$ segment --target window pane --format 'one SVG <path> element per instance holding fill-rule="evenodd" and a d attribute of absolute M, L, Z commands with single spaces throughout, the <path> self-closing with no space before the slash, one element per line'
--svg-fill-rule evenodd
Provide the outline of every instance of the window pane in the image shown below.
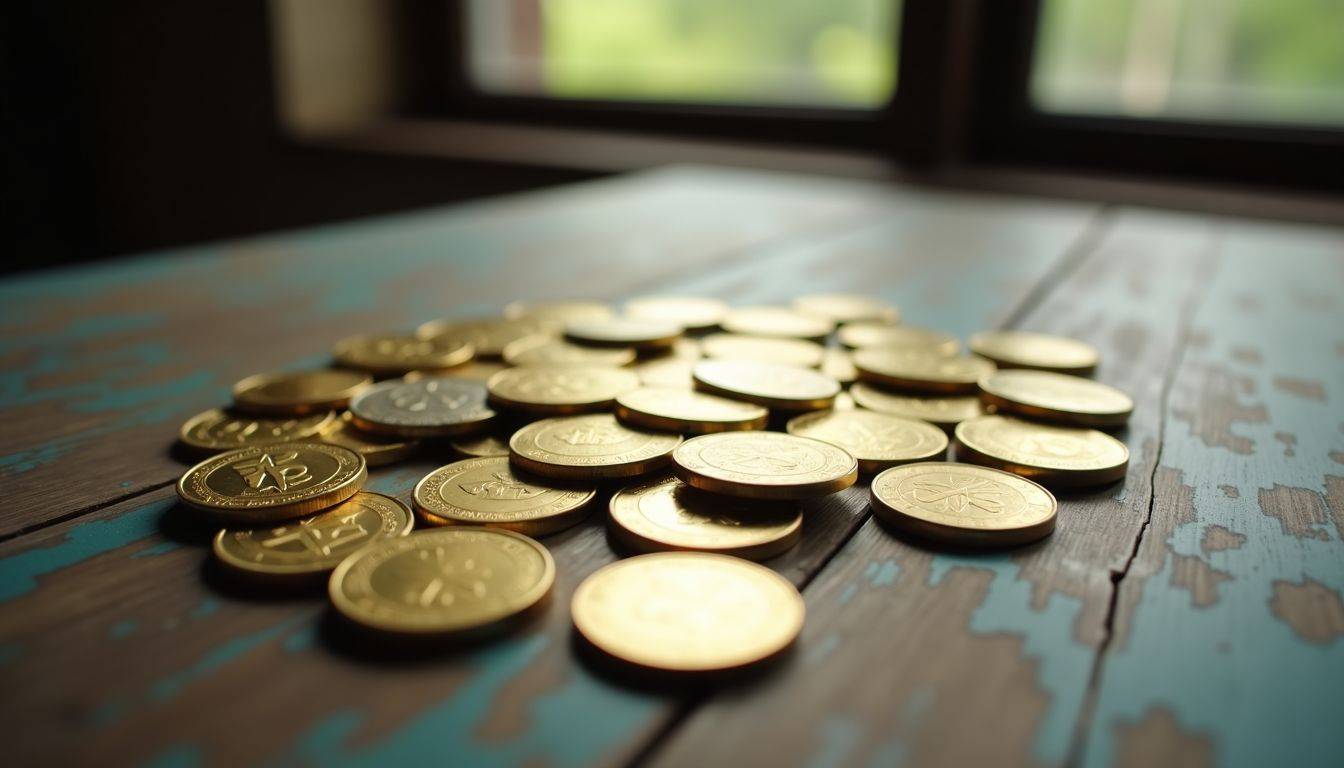
<path fill-rule="evenodd" d="M 471 0 L 469 24 L 470 68 L 476 86 L 487 92 L 585 99 L 788 105 L 870 108 L 887 103 L 894 89 L 899 0 Z"/>
<path fill-rule="evenodd" d="M 1054 112 L 1110 114 L 1128 116 L 1319 124 L 1344 124 L 1344 3 L 1339 0 L 1044 0 L 1031 86 L 1037 107 Z"/>

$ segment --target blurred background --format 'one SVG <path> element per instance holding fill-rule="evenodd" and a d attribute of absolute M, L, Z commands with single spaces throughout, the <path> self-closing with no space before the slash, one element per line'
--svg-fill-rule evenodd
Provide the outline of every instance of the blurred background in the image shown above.
<path fill-rule="evenodd" d="M 10 5 L 1 34 L 0 150 L 4 159 L 2 225 L 10 270 L 27 269 L 516 191 L 677 162 L 705 162 L 1059 195 L 1307 218 L 1330 218 L 1344 183 L 1344 2 L 1329 0 L 248 0 L 183 3 L 54 0 Z"/>

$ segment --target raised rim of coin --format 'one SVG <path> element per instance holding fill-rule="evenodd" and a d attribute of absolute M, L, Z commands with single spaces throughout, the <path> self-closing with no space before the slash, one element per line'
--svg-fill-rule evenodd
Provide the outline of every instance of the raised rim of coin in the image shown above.
<path fill-rule="evenodd" d="M 856 458 L 861 474 L 871 475 L 896 465 L 926 461 L 946 455 L 949 442 L 946 433 L 938 427 L 927 422 L 866 410 L 835 411 L 831 410 L 798 415 L 787 422 L 786 429 L 788 434 L 820 440 L 840 447 Z"/>
<path fill-rule="evenodd" d="M 764 429 L 769 415 L 768 409 L 758 405 L 679 388 L 641 387 L 618 394 L 615 403 L 615 416 L 624 423 L 646 429 L 698 434 L 736 430 Z"/>
<path fill-rule="evenodd" d="M 851 355 L 860 380 L 891 388 L 936 394 L 976 394 L 979 380 L 995 370 L 992 362 L 973 356 L 948 356 L 926 350 L 872 347 L 855 350 Z"/>
<path fill-rule="evenodd" d="M 587 508 L 596 495 L 596 486 L 558 486 L 546 484 L 542 478 L 518 475 L 506 456 L 460 460 L 434 470 L 419 481 L 414 488 L 413 497 L 418 510 L 433 524 L 475 525 L 508 529 L 534 536 L 544 535 L 567 528 L 581 521 L 591 510 Z M 487 474 L 484 479 L 473 480 L 474 475 Z"/>
<path fill-rule="evenodd" d="M 878 517 L 893 527 L 925 539 L 961 546 L 1008 546 L 1024 544 L 1043 538 L 1054 530 L 1058 505 L 1053 493 L 1039 484 L 1015 474 L 987 467 L 949 462 L 924 462 L 894 467 L 875 476 L 870 487 L 870 503 Z"/>
<path fill-rule="evenodd" d="M 796 297 L 791 304 L 792 308 L 802 313 L 820 316 L 839 324 L 844 324 L 863 321 L 876 321 L 890 323 L 900 322 L 901 314 L 896 306 L 875 296 L 864 294 L 842 293 L 818 293 Z"/>
<path fill-rule="evenodd" d="M 663 321 L 675 323 L 689 330 L 702 330 L 716 326 L 729 309 L 727 303 L 717 299 L 687 296 L 655 295 L 632 298 L 624 304 L 624 312 L 626 316 L 639 319 Z"/>
<path fill-rule="evenodd" d="M 177 482 L 177 493 L 182 503 L 220 518 L 246 523 L 274 521 L 300 517 L 341 502 L 358 492 L 367 478 L 367 466 L 363 456 L 347 448 L 316 442 L 288 442 L 242 448 L 213 456 L 188 469 Z M 246 497 L 226 495 L 209 486 L 210 475 L 227 468 L 233 469 L 249 487 L 261 489 L 264 483 L 268 492 Z M 307 464 L 294 464 L 305 452 L 322 454 L 336 464 L 330 476 L 310 485 L 305 481 L 301 487 L 290 488 L 288 484 L 311 471 Z M 283 456 L 276 465 L 275 455 Z M 282 458 L 292 452 L 293 458 Z"/>
<path fill-rule="evenodd" d="M 566 324 L 564 334 L 566 340 L 579 344 L 600 347 L 633 348 L 641 351 L 670 349 L 685 331 L 682 326 L 667 321 L 645 320 L 618 317 L 602 320 L 571 321 Z"/>
<path fill-rule="evenodd" d="M 1129 451 L 1125 444 L 1109 434 L 1093 429 L 1051 425 L 998 415 L 987 415 L 960 422 L 955 431 L 958 458 L 1018 474 L 1049 486 L 1062 487 L 1083 487 L 1107 484 L 1124 478 L 1128 467 Z M 1004 441 L 1004 436 L 1015 432 L 1028 432 L 1032 443 L 1040 449 L 1033 454 Z"/>
<path fill-rule="evenodd" d="M 1076 426 L 1099 427 L 1114 427 L 1124 425 L 1133 411 L 1134 402 L 1127 394 L 1111 386 L 1082 377 L 1032 369 L 1008 369 L 991 374 L 980 381 L 980 400 L 997 411 Z"/>
<path fill-rule="evenodd" d="M 745 335 L 800 338 L 811 340 L 821 340 L 834 330 L 836 324 L 828 319 L 799 312 L 784 306 L 762 305 L 731 308 L 720 322 L 720 327 L 727 332 Z"/>
<path fill-rule="evenodd" d="M 919 349 L 949 356 L 957 355 L 961 349 L 960 341 L 954 335 L 933 329 L 915 326 L 867 322 L 855 322 L 841 327 L 837 332 L 836 338 L 842 346 L 852 349 L 878 348 Z"/>
<path fill-rule="evenodd" d="M 715 333 L 701 338 L 701 347 L 705 358 L 766 362 L 789 365 L 804 368 L 817 368 L 824 362 L 826 350 L 814 341 L 785 337 L 755 336 L 727 333 Z"/>
<path fill-rule="evenodd" d="M 319 411 L 339 410 L 346 407 L 352 398 L 372 384 L 373 380 L 367 373 L 346 370 L 326 369 L 311 369 L 302 371 L 263 373 L 246 377 L 235 384 L 232 391 L 235 407 L 241 411 L 266 415 L 302 415 Z"/>
<path fill-rule="evenodd" d="M 1099 363 L 1100 356 L 1096 348 L 1082 341 L 1062 336 L 1016 330 L 981 331 L 971 336 L 969 345 L 972 352 L 994 362 L 1001 368 L 1027 368 L 1079 375 L 1090 375 Z"/>
<path fill-rule="evenodd" d="M 179 441 L 195 453 L 224 451 L 248 446 L 304 440 L 331 428 L 336 419 L 334 412 L 327 411 L 301 416 L 262 416 L 250 414 L 231 413 L 227 410 L 215 408 L 196 414 L 183 424 L 179 432 Z M 217 434 L 212 430 L 227 422 L 232 423 L 227 431 L 229 439 Z"/>
<path fill-rule="evenodd" d="M 350 403 L 350 412 L 355 426 L 369 432 L 406 437 L 454 436 L 478 431 L 490 425 L 497 414 L 486 405 L 486 388 L 477 381 L 444 377 L 432 377 L 411 382 L 398 380 L 381 383 L 366 390 Z"/>
<path fill-rule="evenodd" d="M 411 334 L 378 334 L 364 333 L 343 338 L 335 345 L 333 355 L 336 363 L 342 367 L 365 371 L 378 375 L 401 375 L 413 370 L 445 370 L 467 363 L 474 357 L 474 347 L 468 342 L 443 336 L 426 338 Z"/>
<path fill-rule="evenodd" d="M 352 449 L 364 457 L 369 467 L 383 466 L 403 460 L 415 454 L 422 445 L 419 440 L 367 432 L 358 428 L 353 421 L 353 416 L 347 411 L 315 438 L 320 441 Z"/>
<path fill-rule="evenodd" d="M 984 411 L 979 398 L 972 395 L 948 396 L 936 396 L 891 392 L 864 382 L 857 382 L 849 389 L 849 394 L 859 406 L 875 411 L 903 417 L 923 420 L 950 431 L 961 421 L 983 415 Z"/>
<path fill-rule="evenodd" d="M 612 414 L 591 414 L 547 419 L 529 424 L 516 431 L 510 439 L 510 460 L 524 470 L 542 476 L 563 479 L 596 480 L 630 477 L 646 473 L 668 465 L 673 450 L 683 441 L 680 435 L 634 429 L 620 424 Z M 625 446 L 622 450 L 603 453 L 574 452 L 581 446 L 617 445 L 638 440 L 634 445 Z M 622 438 L 610 443 L 604 435 Z"/>
<path fill-rule="evenodd" d="M 544 336 L 533 336 L 523 338 L 509 344 L 503 350 L 504 361 L 513 366 L 540 365 L 592 365 L 618 367 L 629 365 L 636 360 L 634 348 L 626 347 L 603 348 L 576 344 L 556 337 Z"/>
<path fill-rule="evenodd" d="M 522 366 L 504 370 L 491 377 L 487 384 L 490 400 L 501 407 L 541 415 L 562 415 L 609 410 L 619 393 L 639 386 L 638 376 L 631 371 L 603 366 Z"/>
<path fill-rule="evenodd" d="M 829 408 L 841 389 L 838 382 L 814 370 L 771 363 L 728 360 L 705 360 L 697 363 L 691 371 L 695 389 L 730 398 L 748 401 L 774 409 L 793 411 L 807 411 Z"/>
<path fill-rule="evenodd" d="M 730 496 L 759 499 L 800 499 L 831 494 L 848 488 L 856 482 L 858 475 L 857 460 L 844 449 L 818 440 L 775 432 L 752 431 L 719 433 L 691 438 L 672 451 L 674 471 L 682 481 L 698 489 Z"/>

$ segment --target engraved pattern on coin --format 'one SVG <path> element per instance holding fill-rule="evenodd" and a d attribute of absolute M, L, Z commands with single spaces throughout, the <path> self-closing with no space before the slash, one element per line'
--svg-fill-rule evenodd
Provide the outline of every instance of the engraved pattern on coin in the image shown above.
<path fill-rule="evenodd" d="M 409 511 L 397 500 L 378 494 L 361 492 L 329 510 L 272 528 L 223 530 L 215 537 L 214 550 L 219 559 L 232 567 L 256 573 L 277 575 L 322 573 L 331 570 L 352 551 L 377 539 L 403 535 L 410 530 L 412 521 Z"/>
<path fill-rule="evenodd" d="M 193 448 L 203 450 L 227 450 L 241 447 L 299 440 L 315 436 L 334 423 L 335 417 L 332 412 L 322 412 L 300 417 L 280 418 L 255 417 L 242 414 L 235 414 L 219 409 L 211 409 L 193 417 L 183 425 L 180 435 L 182 442 Z"/>
<path fill-rule="evenodd" d="M 831 493 L 852 485 L 857 476 L 857 460 L 843 449 L 817 440 L 772 432 L 726 432 L 691 438 L 673 452 L 678 477 L 695 488 L 736 496 L 762 498 L 790 498 Z"/>
<path fill-rule="evenodd" d="M 415 503 L 420 510 L 441 519 L 433 522 L 449 522 L 500 525 L 546 520 L 579 510 L 595 497 L 595 488 L 547 486 L 539 478 L 521 477 L 513 471 L 507 458 L 492 457 L 463 460 L 435 470 L 420 481 L 414 491 Z M 540 533 L 564 526 L 538 526 L 522 532 Z"/>
<path fill-rule="evenodd" d="M 360 455 L 346 448 L 318 443 L 282 443 L 266 446 L 253 446 L 224 453 L 197 464 L 183 475 L 177 486 L 179 497 L 188 505 L 222 514 L 233 514 L 248 520 L 284 519 L 297 516 L 337 503 L 354 494 L 366 478 L 366 463 Z"/>
<path fill-rule="evenodd" d="M 512 454 L 525 460 L 569 467 L 597 467 L 621 465 L 663 458 L 682 441 L 680 436 L 632 429 L 619 424 L 610 413 L 550 419 L 535 422 L 517 431 L 509 441 Z"/>
<path fill-rule="evenodd" d="M 1128 461 L 1128 452 L 1123 443 L 1110 436 L 1095 430 L 1058 427 L 999 416 L 985 416 L 964 422 L 957 429 L 957 437 L 968 447 L 993 458 L 1016 464 L 1046 468 L 1084 471 L 1102 469 Z"/>
<path fill-rule="evenodd" d="M 695 490 L 669 474 L 625 487 L 613 496 L 609 506 L 611 520 L 619 537 L 639 549 L 686 549 L 721 552 L 754 559 L 768 557 L 796 544 L 801 524 L 801 512 L 795 502 L 751 502 L 714 495 Z"/>
<path fill-rule="evenodd" d="M 932 462 L 905 465 L 885 471 L 874 478 L 871 489 L 874 508 L 885 518 L 898 525 L 912 518 L 936 526 L 973 531 L 1019 532 L 1024 536 L 1005 535 L 1002 543 L 1016 543 L 1043 535 L 1052 529 L 1057 503 L 1052 494 L 1038 484 L 1002 471 L 965 464 Z M 918 531 L 928 534 L 936 531 L 920 525 Z M 983 539 L 978 543 L 992 543 L 994 539 Z"/>
<path fill-rule="evenodd" d="M 441 377 L 431 377 L 409 382 L 387 382 L 366 390 L 351 403 L 350 410 L 358 427 L 375 431 L 392 431 L 410 435 L 426 435 L 443 434 L 475 428 L 491 420 L 495 414 L 486 404 L 486 390 L 479 382 Z"/>

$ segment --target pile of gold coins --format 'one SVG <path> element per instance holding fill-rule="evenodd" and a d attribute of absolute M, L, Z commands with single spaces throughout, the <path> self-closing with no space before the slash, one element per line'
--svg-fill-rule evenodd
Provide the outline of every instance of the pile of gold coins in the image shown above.
<path fill-rule="evenodd" d="M 795 586 L 759 562 L 796 547 L 803 527 L 801 500 L 837 493 L 867 478 L 872 509 L 889 528 L 919 542 L 962 547 L 1019 545 L 1044 538 L 1053 530 L 1058 502 L 1047 488 L 1081 488 L 1122 479 L 1129 459 L 1125 445 L 1102 430 L 1123 427 L 1133 406 L 1127 395 L 1090 379 L 1099 354 L 1078 340 L 1012 331 L 990 331 L 972 336 L 967 355 L 954 335 L 903 324 L 896 307 L 868 296 L 827 294 L 800 297 L 789 306 L 732 307 L 708 297 L 644 297 L 625 302 L 620 315 L 608 304 L 583 300 L 508 304 L 500 318 L 432 321 L 410 333 L 357 335 L 336 344 L 332 368 L 255 375 L 236 383 L 231 407 L 194 416 L 180 431 L 183 448 L 209 456 L 183 475 L 177 489 L 183 503 L 225 527 L 214 539 L 214 556 L 231 574 L 261 585 L 326 581 L 333 608 L 353 625 L 375 633 L 456 638 L 499 632 L 544 609 L 557 566 L 539 539 L 581 522 L 605 502 L 610 541 L 627 557 L 590 575 L 576 590 L 570 608 L 575 629 L 591 648 L 617 662 L 672 674 L 721 672 L 752 666 L 787 650 L 801 631 L 805 606 Z M 456 459 L 424 476 L 413 489 L 415 513 L 395 498 L 361 490 L 370 467 L 427 453 Z M 952 434 L 958 461 L 946 461 Z"/>

